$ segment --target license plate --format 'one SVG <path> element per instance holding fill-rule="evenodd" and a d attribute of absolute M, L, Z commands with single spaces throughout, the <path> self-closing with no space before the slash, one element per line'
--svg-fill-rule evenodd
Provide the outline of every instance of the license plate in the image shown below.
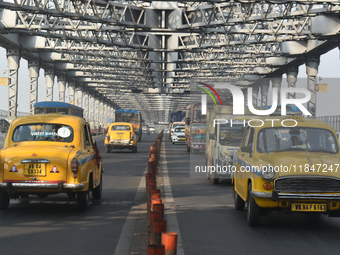
<path fill-rule="evenodd" d="M 322 212 L 326 211 L 326 204 L 319 204 L 301 203 L 293 203 L 291 208 L 293 212 L 294 211 L 311 212 Z"/>
<path fill-rule="evenodd" d="M 185 138 L 181 138 L 178 140 L 185 140 Z"/>
<path fill-rule="evenodd" d="M 25 175 L 28 176 L 45 176 L 46 174 L 45 168 L 45 164 L 37 163 L 33 163 L 35 164 L 25 164 Z"/>

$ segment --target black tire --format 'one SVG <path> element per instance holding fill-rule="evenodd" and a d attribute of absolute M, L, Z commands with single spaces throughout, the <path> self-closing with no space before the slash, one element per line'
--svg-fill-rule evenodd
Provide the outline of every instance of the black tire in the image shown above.
<path fill-rule="evenodd" d="M 102 193 L 102 173 L 100 179 L 100 184 L 95 188 L 92 190 L 92 195 L 93 199 L 101 199 Z"/>
<path fill-rule="evenodd" d="M 106 153 L 110 153 L 111 151 L 112 150 L 108 147 L 106 147 Z"/>
<path fill-rule="evenodd" d="M 9 205 L 10 201 L 10 197 L 9 194 L 5 191 L 0 190 L 0 209 L 3 210 L 7 209 Z"/>
<path fill-rule="evenodd" d="M 253 184 L 249 183 L 248 188 L 248 192 L 247 211 L 247 219 L 248 225 L 253 226 L 257 226 L 260 224 L 261 218 L 261 209 L 256 203 L 253 197 L 251 196 L 250 196 L 252 189 L 252 185 Z"/>
<path fill-rule="evenodd" d="M 86 211 L 88 209 L 89 205 L 89 191 L 82 191 L 84 192 L 79 192 L 78 191 L 77 196 L 76 198 L 78 207 L 80 211 Z"/>
<path fill-rule="evenodd" d="M 68 192 L 66 193 L 69 199 L 74 200 L 76 197 L 76 193 L 74 192 Z"/>
<path fill-rule="evenodd" d="M 235 185 L 233 188 L 233 193 L 234 205 L 235 209 L 240 211 L 244 210 L 245 206 L 245 202 L 238 194 L 235 189 Z"/>

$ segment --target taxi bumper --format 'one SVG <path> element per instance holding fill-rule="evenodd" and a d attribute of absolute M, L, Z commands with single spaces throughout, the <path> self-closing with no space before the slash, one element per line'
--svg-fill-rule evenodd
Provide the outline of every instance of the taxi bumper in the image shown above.
<path fill-rule="evenodd" d="M 279 199 L 293 199 L 314 200 L 340 200 L 340 194 L 332 194 L 312 193 L 303 194 L 297 193 L 298 194 L 290 193 L 281 193 L 274 191 L 270 193 L 271 192 L 261 192 L 251 191 L 250 195 L 254 198 L 261 198 L 270 199 L 274 201 L 276 201 Z"/>
<path fill-rule="evenodd" d="M 0 183 L 0 189 L 3 190 L 12 191 L 10 190 L 25 189 L 40 190 L 40 189 L 53 191 L 54 190 L 58 191 L 67 190 L 81 190 L 85 188 L 85 184 L 77 184 L 58 182 L 60 183 L 18 183 L 9 182 L 5 183 Z"/>

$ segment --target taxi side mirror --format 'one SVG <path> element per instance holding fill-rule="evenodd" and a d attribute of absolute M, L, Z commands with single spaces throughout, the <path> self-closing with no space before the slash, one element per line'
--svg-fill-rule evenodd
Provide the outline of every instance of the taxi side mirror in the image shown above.
<path fill-rule="evenodd" d="M 247 145 L 249 146 L 245 146 L 241 147 L 241 151 L 247 153 L 252 153 L 252 145 Z"/>

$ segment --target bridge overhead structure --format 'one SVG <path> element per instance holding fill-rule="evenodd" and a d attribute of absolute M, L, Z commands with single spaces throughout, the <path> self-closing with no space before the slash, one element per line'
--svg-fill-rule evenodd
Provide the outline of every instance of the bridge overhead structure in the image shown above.
<path fill-rule="evenodd" d="M 105 125 L 111 117 L 114 109 L 123 108 L 134 108 L 142 111 L 147 123 L 166 122 L 169 118 L 169 112 L 183 110 L 190 102 L 190 87 L 196 81 L 201 81 L 211 85 L 225 83 L 234 84 L 244 88 L 251 85 L 258 96 L 257 104 L 266 106 L 268 86 L 281 87 L 282 75 L 286 73 L 288 86 L 295 87 L 299 66 L 305 63 L 308 77 L 307 87 L 313 95 L 308 107 L 313 114 L 316 110 L 317 75 L 321 55 L 339 46 L 340 17 L 340 1 L 301 0 L 297 1 L 253 1 L 249 0 L 231 1 L 144 1 L 64 0 L 46 0 L 42 1 L 22 0 L 0 0 L 0 46 L 6 48 L 9 73 L 9 119 L 13 119 L 17 114 L 17 100 L 19 60 L 23 58 L 28 60 L 30 73 L 30 105 L 37 101 L 38 86 L 37 77 L 40 68 L 45 69 L 46 100 L 52 100 L 54 92 L 59 94 L 59 100 L 64 101 L 67 87 L 71 96 L 72 102 L 84 108 L 86 118 L 95 125 Z M 53 91 L 53 81 L 57 76 L 58 92 Z M 260 83 L 263 77 L 272 81 Z"/>

